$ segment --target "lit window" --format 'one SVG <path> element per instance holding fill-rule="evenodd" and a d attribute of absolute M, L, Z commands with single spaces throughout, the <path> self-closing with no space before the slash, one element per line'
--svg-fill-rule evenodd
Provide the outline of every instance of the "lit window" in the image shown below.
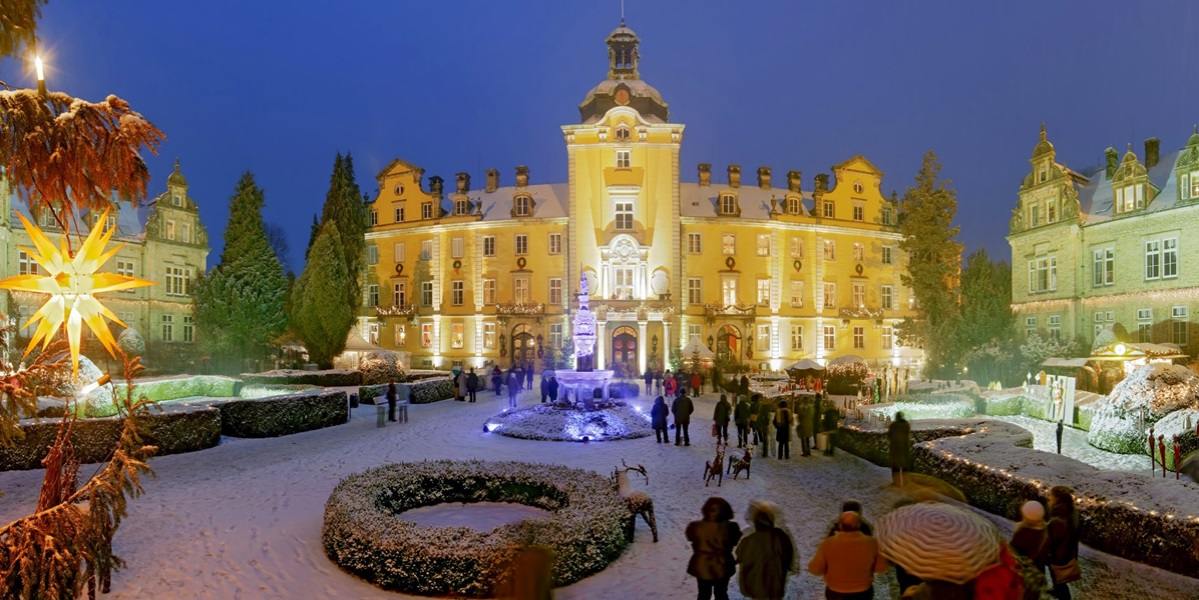
<path fill-rule="evenodd" d="M 460 349 L 464 347 L 464 323 L 460 322 L 451 322 L 451 349 Z"/>
<path fill-rule="evenodd" d="M 483 323 L 483 347 L 487 349 L 494 349 L 496 346 L 496 323 Z"/>
<path fill-rule="evenodd" d="M 688 252 L 692 254 L 700 254 L 702 249 L 702 237 L 700 233 L 696 233 L 688 233 Z"/>
<path fill-rule="evenodd" d="M 550 233 L 548 241 L 549 243 L 549 254 L 562 254 L 562 233 Z"/>
<path fill-rule="evenodd" d="M 174 220 L 166 220 L 166 239 L 173 241 L 176 239 L 176 234 L 175 229 L 176 225 Z"/>
<path fill-rule="evenodd" d="M 865 342 L 864 327 L 860 326 L 853 326 L 853 348 L 858 349 L 865 349 Z"/>
<path fill-rule="evenodd" d="M 796 237 L 790 238 L 790 257 L 796 259 L 803 259 L 803 253 L 802 238 Z"/>
<path fill-rule="evenodd" d="M 893 286 L 889 285 L 883 285 L 881 288 L 881 297 L 882 309 L 887 310 L 891 310 L 894 306 Z"/>
<path fill-rule="evenodd" d="M 894 346 L 894 339 L 893 328 L 890 326 L 884 326 L 882 329 L 882 337 L 881 341 L 883 350 L 891 350 Z"/>
<path fill-rule="evenodd" d="M 836 327 L 832 325 L 823 325 L 823 349 L 827 351 L 835 350 L 836 346 Z"/>
<path fill-rule="evenodd" d="M 734 255 L 736 251 L 735 234 L 722 234 L 722 253 L 725 255 Z"/>
<path fill-rule="evenodd" d="M 379 264 L 379 254 L 377 245 L 371 245 L 367 247 L 367 264 L 373 266 Z"/>
<path fill-rule="evenodd" d="M 761 305 L 766 305 L 770 304 L 771 296 L 771 279 L 759 279 L 757 282 L 757 303 Z"/>
<path fill-rule="evenodd" d="M 525 234 L 517 234 L 515 237 L 515 253 L 518 255 L 526 255 L 528 252 L 528 236 Z"/>
<path fill-rule="evenodd" d="M 627 149 L 618 149 L 616 152 L 616 167 L 620 169 L 627 169 L 631 167 L 631 151 Z"/>
<path fill-rule="evenodd" d="M 434 300 L 433 298 L 434 292 L 433 282 L 429 281 L 421 282 L 421 304 L 424 306 L 433 306 Z"/>
<path fill-rule="evenodd" d="M 758 256 L 762 257 L 769 256 L 770 252 L 770 234 L 759 234 L 757 237 L 756 252 Z"/>
<path fill-rule="evenodd" d="M 406 282 L 397 282 L 393 284 L 393 306 L 402 307 L 406 305 Z"/>
<path fill-rule="evenodd" d="M 394 324 L 394 342 L 397 347 L 406 347 L 406 326 L 400 323 Z"/>
<path fill-rule="evenodd" d="M 616 201 L 614 207 L 614 226 L 616 230 L 633 230 L 633 205 L 632 201 L 626 200 Z"/>
<path fill-rule="evenodd" d="M 836 259 L 836 249 L 834 240 L 825 240 L 823 244 L 823 250 L 824 260 L 828 261 L 832 261 Z"/>
<path fill-rule="evenodd" d="M 852 297 L 851 301 L 853 306 L 860 308 L 865 306 L 865 284 L 856 282 L 852 284 Z"/>
<path fill-rule="evenodd" d="M 688 281 L 687 293 L 688 303 L 693 305 L 697 305 L 701 304 L 702 293 L 702 282 L 701 278 L 689 278 Z"/>
<path fill-rule="evenodd" d="M 549 303 L 553 305 L 558 305 L 562 304 L 562 279 L 557 277 L 553 278 L 550 278 L 548 283 L 549 295 Z"/>
<path fill-rule="evenodd" d="M 804 282 L 801 280 L 792 280 L 790 285 L 791 291 L 791 307 L 803 307 Z"/>
<path fill-rule="evenodd" d="M 173 315 L 162 315 L 161 320 L 161 335 L 162 341 L 166 341 L 168 342 L 173 341 Z"/>
<path fill-rule="evenodd" d="M 421 323 L 421 346 L 424 348 L 431 348 L 433 345 L 434 332 L 432 323 Z"/>
<path fill-rule="evenodd" d="M 464 258 L 464 237 L 453 237 L 451 240 L 451 258 L 456 259 Z"/>
<path fill-rule="evenodd" d="M 854 262 L 864 262 L 864 248 L 863 244 L 859 243 L 854 243 L 852 250 L 853 258 Z"/>
<path fill-rule="evenodd" d="M 492 305 L 496 304 L 496 279 L 483 279 L 483 302 L 487 305 Z"/>
<path fill-rule="evenodd" d="M 1046 219 L 1047 223 L 1055 223 L 1057 219 L 1056 206 L 1056 202 L 1050 200 L 1047 204 L 1046 215 Z"/>
<path fill-rule="evenodd" d="M 489 235 L 483 237 L 483 256 L 488 257 L 494 257 L 496 250 L 496 241 L 495 236 Z"/>
<path fill-rule="evenodd" d="M 737 279 L 732 277 L 729 277 L 722 279 L 722 300 L 725 305 L 736 305 L 738 301 L 737 286 Z"/>
<path fill-rule="evenodd" d="M 770 332 L 771 328 L 770 325 L 758 325 L 757 327 L 756 344 L 757 350 L 761 352 L 766 352 L 770 350 Z"/>
<path fill-rule="evenodd" d="M 736 213 L 736 197 L 731 194 L 722 194 L 720 200 L 720 213 L 727 215 L 731 215 Z"/>
<path fill-rule="evenodd" d="M 529 279 L 526 277 L 516 277 L 514 280 L 514 300 L 516 304 L 526 304 L 530 303 L 530 294 Z"/>
<path fill-rule="evenodd" d="M 464 280 L 455 280 L 451 282 L 451 297 L 452 305 L 456 306 L 460 306 L 464 304 Z"/>
<path fill-rule="evenodd" d="M 368 290 L 367 299 L 367 307 L 377 307 L 379 300 L 379 286 L 376 284 L 369 284 L 367 290 Z"/>
<path fill-rule="evenodd" d="M 1199 198 L 1199 171 L 1191 173 L 1189 178 L 1190 184 L 1190 193 L 1189 198 Z"/>
<path fill-rule="evenodd" d="M 791 325 L 791 351 L 803 351 L 803 331 L 804 329 L 802 325 Z"/>
<path fill-rule="evenodd" d="M 827 282 L 823 284 L 823 306 L 826 308 L 834 308 L 836 299 L 836 284 Z"/>

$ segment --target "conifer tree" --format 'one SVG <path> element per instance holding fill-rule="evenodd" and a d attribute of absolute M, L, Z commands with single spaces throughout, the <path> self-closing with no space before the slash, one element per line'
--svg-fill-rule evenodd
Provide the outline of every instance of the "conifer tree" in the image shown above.
<path fill-rule="evenodd" d="M 307 260 L 309 252 L 319 233 L 320 229 L 320 223 L 316 214 L 314 214 L 311 226 L 310 227 L 310 235 L 305 253 L 305 260 Z"/>
<path fill-rule="evenodd" d="M 303 341 L 309 355 L 309 359 L 323 368 L 331 367 L 333 358 L 344 350 L 348 333 L 354 321 L 354 312 L 345 301 L 345 291 L 348 284 L 348 273 L 335 220 L 325 220 L 311 249 L 305 269 L 293 287 L 291 307 L 291 326 Z"/>
<path fill-rule="evenodd" d="M 1007 341 L 1013 332 L 1014 318 L 1010 308 L 1011 288 L 1010 268 L 1005 262 L 993 263 L 984 247 L 968 256 L 961 280 L 960 316 L 955 327 L 960 351 L 964 353 L 992 341 Z"/>
<path fill-rule="evenodd" d="M 906 272 L 901 274 L 901 283 L 910 289 L 915 298 L 916 317 L 907 319 L 900 325 L 900 336 L 903 344 L 923 347 L 927 362 L 926 374 L 936 377 L 950 376 L 956 373 L 958 360 L 954 357 L 953 326 L 958 310 L 956 303 L 956 282 L 961 269 L 961 245 L 954 239 L 960 229 L 951 225 L 957 211 L 956 194 L 949 186 L 951 182 L 938 178 L 942 167 L 932 150 L 924 155 L 922 166 L 916 177 L 916 185 L 907 189 L 901 207 L 900 233 L 904 236 L 899 245 L 909 258 Z"/>
<path fill-rule="evenodd" d="M 348 155 L 344 158 L 338 153 L 335 159 L 330 185 L 322 210 L 321 225 L 331 220 L 336 221 L 338 234 L 348 273 L 347 300 L 352 311 L 356 312 L 362 301 L 360 280 L 365 260 L 365 232 L 367 227 L 365 206 L 362 201 L 362 194 L 354 176 L 352 157 Z"/>

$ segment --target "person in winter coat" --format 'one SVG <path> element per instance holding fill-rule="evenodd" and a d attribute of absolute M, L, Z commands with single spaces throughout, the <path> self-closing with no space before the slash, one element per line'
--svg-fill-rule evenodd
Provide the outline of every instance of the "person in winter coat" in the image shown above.
<path fill-rule="evenodd" d="M 534 377 L 534 366 L 532 361 L 526 361 L 524 370 L 525 374 L 525 384 L 528 390 L 532 390 L 533 381 Z"/>
<path fill-rule="evenodd" d="M 647 368 L 643 374 L 644 388 L 644 392 L 647 396 L 652 394 L 652 389 L 654 378 L 654 368 Z"/>
<path fill-rule="evenodd" d="M 467 386 L 469 397 L 469 402 L 475 403 L 477 399 L 477 391 L 479 388 L 479 378 L 472 366 L 467 375 Z"/>
<path fill-rule="evenodd" d="M 509 377 L 507 382 L 510 386 L 513 382 L 513 375 L 515 378 L 515 392 L 519 393 L 522 389 L 524 378 L 524 373 L 520 364 L 516 362 L 509 370 Z"/>
<path fill-rule="evenodd" d="M 823 429 L 828 437 L 828 447 L 824 453 L 828 456 L 833 456 L 835 447 L 835 438 L 838 427 L 839 415 L 835 407 L 829 406 L 825 409 L 823 423 Z"/>
<path fill-rule="evenodd" d="M 544 372 L 543 372 L 541 376 L 539 384 L 540 396 L 540 403 L 546 403 L 548 396 L 548 379 Z"/>
<path fill-rule="evenodd" d="M 761 441 L 763 452 L 762 456 L 767 459 L 770 455 L 770 443 L 771 407 L 769 401 L 763 400 L 759 402 L 755 424 L 755 428 Z"/>
<path fill-rule="evenodd" d="M 504 379 L 503 373 L 497 364 L 494 368 L 491 375 L 491 381 L 495 391 L 495 395 L 498 396 L 501 394 L 501 389 Z"/>
<path fill-rule="evenodd" d="M 701 394 L 702 377 L 698 371 L 691 375 L 690 381 L 690 385 L 692 390 L 692 394 L 697 397 Z"/>
<path fill-rule="evenodd" d="M 794 569 L 797 557 L 791 536 L 783 529 L 777 526 L 778 508 L 770 502 L 760 501 L 751 501 L 747 519 L 754 526 L 754 531 L 742 539 L 735 551 L 735 557 L 741 568 L 738 577 L 740 590 L 743 595 L 754 600 L 780 600 L 785 597 L 788 573 Z"/>
<path fill-rule="evenodd" d="M 398 394 L 395 382 L 390 382 L 387 389 L 386 396 L 388 407 L 388 421 L 392 422 L 396 422 L 396 410 Z"/>
<path fill-rule="evenodd" d="M 879 552 L 878 541 L 860 532 L 860 514 L 853 512 L 844 512 L 841 516 L 840 528 L 835 535 L 822 540 L 809 564 L 809 573 L 824 578 L 826 589 L 826 598 L 846 599 L 851 600 L 873 598 L 873 580 L 875 574 L 885 572 L 888 563 Z"/>
<path fill-rule="evenodd" d="M 455 401 L 460 401 L 464 399 L 461 392 L 465 387 L 464 377 L 460 370 L 453 370 L 451 380 L 452 389 Z"/>
<path fill-rule="evenodd" d="M 464 372 L 460 372 L 457 377 L 457 395 L 459 396 L 459 400 L 466 401 L 470 394 L 468 379 L 468 374 Z"/>
<path fill-rule="evenodd" d="M 655 433 L 657 443 L 669 443 L 670 439 L 669 433 L 667 427 L 667 418 L 669 414 L 669 409 L 662 396 L 657 396 L 652 407 L 650 412 L 651 418 L 651 426 Z"/>
<path fill-rule="evenodd" d="M 692 553 L 686 572 L 698 581 L 698 600 L 709 600 L 714 593 L 716 600 L 728 600 L 728 584 L 736 569 L 733 553 L 741 537 L 740 527 L 733 520 L 733 510 L 724 498 L 710 497 L 704 504 L 701 511 L 703 519 L 689 523 L 685 531 L 686 539 L 691 543 Z"/>
<path fill-rule="evenodd" d="M 903 471 L 907 470 L 910 461 L 911 447 L 911 427 L 910 422 L 906 420 L 902 411 L 896 413 L 895 418 L 888 428 L 889 458 L 889 464 L 892 473 L 893 485 L 900 486 L 904 485 L 903 476 Z"/>
<path fill-rule="evenodd" d="M 745 394 L 749 394 L 749 381 L 747 375 L 742 375 L 739 382 L 740 386 L 740 393 Z"/>
<path fill-rule="evenodd" d="M 806 457 L 811 456 L 811 450 L 815 433 L 815 405 L 811 402 L 803 402 L 797 408 L 797 433 L 801 442 L 801 455 Z"/>
<path fill-rule="evenodd" d="M 655 390 L 654 393 L 661 395 L 663 392 L 663 373 L 659 368 L 654 371 L 654 386 Z"/>
<path fill-rule="evenodd" d="M 742 448 L 749 444 L 749 435 L 748 431 L 752 414 L 749 403 L 745 395 L 739 395 L 734 410 L 733 420 L 736 427 L 738 438 L 738 448 Z"/>
<path fill-rule="evenodd" d="M 1045 514 L 1045 507 L 1038 500 L 1029 500 L 1022 505 L 1021 510 L 1022 519 L 1017 525 L 1010 542 L 1012 550 L 1032 562 L 1040 572 L 1044 572 L 1048 563 L 1049 553 L 1049 537 L 1044 518 Z"/>
<path fill-rule="evenodd" d="M 779 460 L 789 459 L 789 453 L 790 431 L 794 421 L 793 415 L 792 411 L 788 408 L 786 400 L 780 400 L 773 420 L 775 428 Z"/>
<path fill-rule="evenodd" d="M 665 395 L 668 397 L 673 397 L 676 395 L 677 385 L 675 378 L 668 370 L 665 376 L 664 387 Z"/>
<path fill-rule="evenodd" d="M 859 516 L 859 529 L 864 535 L 871 536 L 873 533 L 873 527 L 869 521 L 864 518 L 862 505 L 858 502 L 854 500 L 848 500 L 842 503 L 841 512 L 856 512 Z M 839 514 L 838 518 L 834 520 L 829 530 L 828 537 L 832 537 L 840 528 L 841 519 Z"/>
<path fill-rule="evenodd" d="M 756 419 L 760 404 L 760 394 L 754 394 L 749 396 L 749 416 L 753 440 L 753 444 L 755 445 L 759 444 L 759 432 L 756 425 Z"/>
<path fill-rule="evenodd" d="M 713 421 L 716 427 L 717 439 L 718 444 L 722 440 L 727 445 L 729 435 L 728 432 L 728 425 L 731 417 L 732 407 L 725 394 L 721 394 L 720 398 L 715 407 L 713 417 Z"/>
<path fill-rule="evenodd" d="M 515 408 L 517 405 L 517 394 L 520 388 L 520 375 L 518 371 L 510 368 L 507 381 L 508 391 L 508 408 Z"/>
<path fill-rule="evenodd" d="M 560 384 L 557 380 L 555 375 L 550 375 L 547 385 L 550 403 L 554 403 L 558 400 L 559 388 Z"/>
<path fill-rule="evenodd" d="M 671 412 L 674 416 L 674 421 L 676 433 L 675 438 L 675 445 L 679 446 L 682 440 L 683 445 L 689 446 L 689 425 L 690 417 L 694 409 L 692 401 L 687 395 L 681 394 L 673 402 L 671 408 Z"/>
<path fill-rule="evenodd" d="M 1068 583 L 1077 580 L 1080 576 L 1061 577 L 1053 575 L 1056 566 L 1058 570 L 1071 567 L 1071 562 L 1077 568 L 1079 537 L 1079 517 L 1074 504 L 1073 490 L 1065 486 L 1052 486 L 1049 495 L 1049 512 L 1050 518 L 1047 524 L 1049 540 L 1049 553 L 1048 560 L 1053 587 L 1052 595 L 1059 600 L 1070 600 L 1071 593 Z"/>

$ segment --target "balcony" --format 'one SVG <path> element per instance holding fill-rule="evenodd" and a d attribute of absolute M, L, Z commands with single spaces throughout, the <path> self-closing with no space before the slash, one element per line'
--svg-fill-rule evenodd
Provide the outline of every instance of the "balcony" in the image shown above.
<path fill-rule="evenodd" d="M 757 305 L 736 303 L 738 304 L 704 304 L 704 314 L 705 318 L 710 324 L 719 318 L 740 318 L 749 321 L 756 319 Z"/>
<path fill-rule="evenodd" d="M 843 307 L 839 309 L 838 314 L 839 318 L 846 321 L 856 319 L 868 319 L 877 321 L 881 321 L 885 314 L 884 309 L 862 306 L 856 307 Z"/>
<path fill-rule="evenodd" d="M 545 314 L 545 303 L 501 303 L 496 305 L 496 316 L 523 316 L 540 317 Z"/>
<path fill-rule="evenodd" d="M 376 307 L 377 316 L 382 317 L 411 317 L 417 315 L 417 306 L 414 304 L 399 304 L 401 305 L 381 306 Z"/>

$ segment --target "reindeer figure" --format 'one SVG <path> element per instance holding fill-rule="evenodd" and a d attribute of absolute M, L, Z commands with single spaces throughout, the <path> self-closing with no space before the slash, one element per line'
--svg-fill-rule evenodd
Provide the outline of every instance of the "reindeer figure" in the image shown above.
<path fill-rule="evenodd" d="M 618 491 L 619 496 L 626 502 L 630 513 L 626 526 L 626 536 L 629 542 L 633 542 L 635 530 L 636 517 L 640 515 L 650 528 L 652 533 L 654 543 L 658 542 L 658 536 L 652 498 L 645 492 L 633 490 L 628 478 L 628 471 L 638 472 L 644 477 L 647 486 L 649 481 L 646 468 L 640 464 L 636 467 L 629 467 L 622 458 L 622 468 L 615 468 L 612 477 Z"/>
<path fill-rule="evenodd" d="M 734 480 L 736 480 L 740 472 L 744 471 L 749 479 L 753 453 L 753 446 L 747 445 L 744 453 L 742 457 L 738 458 L 734 456 L 729 457 L 728 473 L 733 475 Z"/>
<path fill-rule="evenodd" d="M 714 461 L 706 462 L 704 471 L 705 487 L 710 484 L 711 479 L 718 478 L 718 488 L 722 485 L 724 470 L 725 447 L 718 442 L 716 454 Z"/>

